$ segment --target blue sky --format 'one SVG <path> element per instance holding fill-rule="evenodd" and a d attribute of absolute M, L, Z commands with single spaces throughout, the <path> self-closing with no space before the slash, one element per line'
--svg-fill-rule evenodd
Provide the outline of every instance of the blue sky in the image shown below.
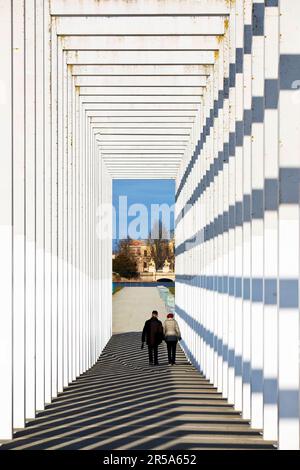
<path fill-rule="evenodd" d="M 125 227 L 124 223 L 130 224 L 138 216 L 130 216 L 122 208 L 119 214 L 119 196 L 127 196 L 128 209 L 132 204 L 142 204 L 148 208 L 148 225 L 150 228 L 151 222 L 151 204 L 168 204 L 171 208 L 175 203 L 175 180 L 128 180 L 113 180 L 113 205 L 116 212 L 116 238 L 113 244 L 114 248 L 119 238 L 119 220 L 121 220 L 121 224 Z M 172 216 L 171 221 L 171 229 L 174 229 L 174 219 Z"/>

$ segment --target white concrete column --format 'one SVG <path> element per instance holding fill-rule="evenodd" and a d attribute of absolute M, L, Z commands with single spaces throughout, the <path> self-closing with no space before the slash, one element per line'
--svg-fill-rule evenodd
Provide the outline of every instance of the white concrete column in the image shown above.
<path fill-rule="evenodd" d="M 207 243 L 205 243 L 205 239 L 203 239 L 203 249 L 202 253 L 203 259 L 203 274 L 204 278 L 203 293 L 203 302 L 202 306 L 203 312 L 203 326 L 205 338 L 203 356 L 203 371 L 209 380 L 210 369 L 209 368 L 209 339 L 208 316 L 209 307 L 207 300 L 208 295 L 206 290 L 208 277 L 207 266 L 208 256 Z M 204 123 L 204 130 L 208 129 L 207 124 L 210 112 L 210 105 L 211 83 L 212 79 L 210 75 L 208 79 L 207 87 L 204 105 L 205 106 Z M 208 169 L 208 146 L 209 138 L 206 131 L 204 134 L 206 137 L 201 154 L 203 165 L 202 170 L 204 176 Z M 204 229 L 207 223 L 208 215 L 208 195 L 206 190 L 203 194 L 203 227 L 203 235 L 205 235 Z M 186 219 L 183 224 L 183 227 L 186 223 Z"/>
<path fill-rule="evenodd" d="M 25 123 L 24 82 L 25 72 L 24 39 L 24 16 L 25 12 L 24 5 L 24 0 L 14 1 L 13 16 L 13 97 L 13 147 L 14 151 L 13 180 L 14 193 L 13 204 L 14 235 L 13 278 L 14 283 L 13 296 L 13 339 L 13 426 L 17 428 L 25 427 L 25 313 L 25 215 L 24 206 L 25 184 L 25 148 L 24 127 Z"/>
<path fill-rule="evenodd" d="M 105 336 L 107 327 L 104 320 L 105 316 L 104 314 L 105 308 L 105 288 L 103 280 L 105 279 L 105 267 L 103 261 L 105 241 L 103 238 L 100 241 L 99 253 L 100 267 L 100 277 L 102 281 L 101 284 L 101 292 L 100 303 L 99 308 L 101 317 L 100 317 L 102 328 L 101 326 L 100 332 L 101 344 L 101 348 L 103 348 L 105 344 Z M 103 204 L 104 200 L 104 184 L 105 180 L 104 175 L 104 162 L 99 151 L 99 179 L 100 183 L 99 194 L 100 204 Z M 99 221 L 99 230 L 103 235 L 103 222 L 102 217 Z"/>
<path fill-rule="evenodd" d="M 35 236 L 36 250 L 36 330 L 35 334 L 36 346 L 36 410 L 43 410 L 45 403 L 45 298 L 44 285 L 45 260 L 44 256 L 45 250 L 44 241 L 45 215 L 44 211 L 45 207 L 44 201 L 45 193 L 44 189 L 45 155 L 44 134 L 45 130 L 44 113 L 45 100 L 44 85 L 44 55 L 45 53 L 43 40 L 44 36 L 44 2 L 41 0 L 37 0 L 35 5 L 36 13 L 36 28 L 35 32 L 36 48 L 36 67 L 35 71 L 36 79 L 36 102 L 35 109 L 37 118 L 35 123 L 36 153 L 36 232 Z"/>
<path fill-rule="evenodd" d="M 52 257 L 51 253 L 52 235 L 52 190 L 51 131 L 51 68 L 50 41 L 51 37 L 50 30 L 51 18 L 49 14 L 49 0 L 44 1 L 44 34 L 43 38 L 44 48 L 44 119 L 44 191 L 44 236 L 45 276 L 44 280 L 45 284 L 44 304 L 45 310 L 45 403 L 50 403 L 52 396 L 52 314 L 53 310 L 52 293 Z"/>
<path fill-rule="evenodd" d="M 224 71 L 224 94 L 223 117 L 224 153 L 223 156 L 223 169 L 222 173 L 223 181 L 223 216 L 222 221 L 223 237 L 223 257 L 222 262 L 223 268 L 223 284 L 222 289 L 224 294 L 223 296 L 222 309 L 223 315 L 222 354 L 223 367 L 222 376 L 222 388 L 223 396 L 227 399 L 229 388 L 228 376 L 229 362 L 229 301 L 228 290 L 229 242 L 228 220 L 229 208 L 229 108 L 229 73 L 230 69 L 229 44 L 229 19 L 224 22 L 226 28 L 224 38 L 224 57 L 223 61 Z"/>
<path fill-rule="evenodd" d="M 94 144 L 95 140 L 94 133 L 92 130 L 91 149 L 91 176 L 92 198 L 92 203 L 91 207 L 92 211 L 92 231 L 91 236 L 92 234 L 91 267 L 91 292 L 92 296 L 91 327 L 91 358 L 89 359 L 93 365 L 95 356 L 94 357 L 95 335 L 95 310 L 96 306 L 95 289 L 96 284 L 95 279 L 95 163 Z M 91 131 L 92 129 L 91 123 L 90 121 Z"/>
<path fill-rule="evenodd" d="M 236 83 L 236 3 L 231 5 L 229 24 L 229 158 L 228 169 L 229 201 L 228 248 L 228 292 L 229 296 L 228 329 L 228 399 L 230 403 L 235 403 L 235 296 L 235 258 L 236 254 L 235 249 L 235 231 L 234 227 L 235 215 L 235 125 L 236 121 L 235 117 L 236 95 L 235 89 Z"/>
<path fill-rule="evenodd" d="M 81 287 L 81 217 L 80 219 L 81 211 L 81 172 L 80 174 L 81 165 L 80 130 L 80 119 L 79 96 L 79 92 L 78 88 L 75 88 L 74 107 L 75 105 L 75 131 L 76 139 L 73 140 L 73 145 L 75 142 L 75 155 L 76 175 L 75 188 L 76 206 L 75 227 L 76 249 L 76 263 L 75 261 L 76 269 L 75 292 L 76 316 L 76 344 L 75 365 L 76 363 L 75 372 L 76 377 L 80 374 L 80 344 L 81 332 L 80 328 L 81 314 L 81 298 L 82 294 Z"/>
<path fill-rule="evenodd" d="M 214 120 L 213 133 L 213 153 L 211 163 L 213 169 L 214 181 L 212 185 L 212 214 L 211 221 L 213 225 L 213 230 L 212 234 L 213 238 L 211 242 L 212 246 L 212 270 L 213 306 L 213 382 L 217 388 L 218 386 L 218 319 L 218 282 L 217 278 L 218 272 L 218 235 L 216 229 L 216 224 L 215 222 L 218 216 L 218 203 L 219 181 L 215 170 L 218 157 L 219 145 L 219 131 L 220 123 L 217 106 L 219 95 L 219 52 L 215 52 L 214 79 L 214 89 L 213 116 Z"/>
<path fill-rule="evenodd" d="M 251 140 L 252 122 L 252 27 L 252 0 L 244 0 L 244 22 L 245 26 L 244 37 L 243 79 L 244 87 L 244 94 L 243 99 L 244 103 L 243 158 L 243 341 L 243 348 L 242 352 L 243 360 L 243 418 L 250 419 L 251 415 L 251 385 L 250 381 L 251 373 L 251 160 L 252 144 Z"/>
<path fill-rule="evenodd" d="M 57 37 L 57 55 L 52 60 L 57 60 L 57 66 L 56 77 L 52 77 L 57 81 L 57 168 L 57 368 L 57 381 L 58 393 L 63 392 L 64 382 L 64 318 L 67 313 L 65 310 L 64 296 L 65 292 L 64 259 L 64 251 L 65 247 L 64 242 L 64 202 L 65 196 L 64 192 L 65 180 L 64 181 L 65 174 L 64 135 L 64 100 L 63 77 L 63 55 L 59 37 Z"/>
<path fill-rule="evenodd" d="M 51 287 L 51 315 L 52 323 L 51 327 L 52 335 L 51 333 L 52 342 L 51 346 L 52 358 L 52 363 L 51 367 L 52 375 L 52 398 L 56 397 L 58 392 L 58 291 L 58 279 L 57 272 L 58 264 L 57 260 L 58 248 L 58 199 L 57 195 L 58 175 L 58 160 L 57 147 L 58 143 L 57 124 L 58 99 L 57 90 L 57 41 L 55 19 L 52 17 L 51 26 L 51 119 L 51 127 L 52 131 L 51 140 L 51 203 L 52 210 L 51 217 L 51 246 L 52 264 L 51 268 L 52 272 Z"/>
<path fill-rule="evenodd" d="M 82 335 L 81 342 L 81 372 L 85 371 L 86 357 L 86 340 L 85 336 L 86 326 L 86 313 L 87 309 L 86 300 L 87 295 L 86 288 L 86 226 L 87 222 L 86 215 L 86 161 L 85 126 L 85 122 L 84 113 L 85 112 L 81 111 L 81 136 L 82 140 L 81 144 L 82 160 L 82 167 L 81 171 L 82 177 L 82 232 L 82 298 L 81 327 Z"/>
<path fill-rule="evenodd" d="M 217 386 L 219 392 L 223 392 L 223 326 L 224 316 L 223 305 L 224 301 L 223 284 L 223 276 L 227 274 L 224 270 L 223 262 L 224 252 L 223 238 L 224 237 L 222 217 L 224 205 L 224 181 L 223 174 L 225 162 L 224 161 L 224 105 L 225 96 L 224 87 L 225 79 L 224 56 L 224 50 L 225 46 L 223 37 L 220 47 L 218 60 L 219 64 L 218 89 L 219 90 L 218 94 L 219 108 L 218 113 L 219 119 L 218 142 L 218 190 L 216 203 L 217 207 L 216 211 L 218 218 L 217 257 L 218 294 L 216 306 L 218 323 L 216 335 L 217 335 L 217 375 L 218 379 Z"/>
<path fill-rule="evenodd" d="M 202 310 L 201 308 L 202 290 L 200 286 L 201 257 L 201 244 L 196 246 L 194 253 L 195 259 L 195 274 L 197 279 L 195 300 L 196 304 L 195 308 L 196 312 L 196 365 L 199 370 L 202 370 L 203 364 L 201 360 L 201 356 L 203 349 L 203 336 L 200 329 L 201 325 Z M 200 141 L 201 134 L 203 126 L 203 115 L 199 111 L 196 121 L 196 125 L 194 125 L 195 131 L 194 149 L 198 148 L 197 146 Z M 201 211 L 200 213 L 201 198 L 198 198 L 195 202 L 195 232 L 196 234 L 201 226 Z M 199 185 L 202 177 L 199 150 L 197 150 L 197 159 L 194 170 L 196 175 L 197 183 Z M 203 99 L 201 99 L 201 106 L 203 109 Z M 177 303 L 177 286 L 176 288 L 176 305 Z M 175 270 L 177 274 L 177 264 L 175 264 Z"/>
<path fill-rule="evenodd" d="M 12 173 L 13 169 L 12 164 L 12 87 L 13 80 L 12 73 L 12 2 L 0 0 L 0 66 L 1 70 L 0 87 L 0 134 L 2 153 L 0 161 L 0 199 L 1 203 L 0 234 L 0 245 L 1 267 L 0 272 L 1 298 L 0 335 L 0 370 L 1 376 L 0 399 L 0 433 L 1 439 L 11 439 L 13 427 L 13 343 L 12 339 L 13 315 L 13 293 L 12 289 L 13 269 L 13 259 L 12 255 L 13 243 L 12 219 L 13 207 L 12 192 L 13 188 Z"/>
<path fill-rule="evenodd" d="M 67 191 L 67 237 L 68 241 L 67 254 L 67 269 L 68 291 L 68 315 L 67 319 L 68 331 L 68 360 L 69 364 L 68 369 L 68 383 L 73 380 L 74 362 L 74 348 L 75 326 L 75 310 L 73 290 L 74 288 L 74 274 L 75 270 L 74 255 L 74 230 L 73 221 L 75 210 L 75 201 L 73 197 L 74 187 L 73 185 L 74 179 L 75 166 L 73 150 L 73 139 L 75 139 L 75 135 L 73 125 L 73 81 L 70 67 L 67 67 L 67 77 L 66 81 L 67 87 L 67 166 L 68 170 Z"/>
<path fill-rule="evenodd" d="M 235 284 L 234 288 L 235 302 L 235 381 L 235 389 L 234 393 L 235 401 L 235 408 L 241 411 L 243 407 L 242 394 L 242 375 L 243 365 L 242 361 L 243 341 L 243 308 L 242 293 L 243 271 L 243 178 L 243 161 L 244 157 L 243 150 L 244 124 L 244 92 L 243 69 L 244 47 L 244 0 L 236 0 L 236 41 L 235 74 L 236 88 L 235 125 L 235 229 Z"/>
<path fill-rule="evenodd" d="M 89 368 L 91 359 L 91 318 L 92 308 L 91 297 L 92 293 L 91 270 L 91 265 L 92 237 L 92 196 L 91 173 L 91 163 L 92 159 L 91 154 L 91 129 L 89 123 L 89 119 L 86 114 L 86 141 L 87 163 L 87 183 L 86 181 L 87 189 L 87 274 L 87 300 L 86 343 L 86 369 Z"/>
<path fill-rule="evenodd" d="M 72 83 L 71 87 L 72 99 L 72 139 L 71 143 L 72 151 L 72 167 L 73 165 L 72 173 L 73 177 L 72 184 L 73 191 L 72 192 L 72 204 L 73 208 L 72 221 L 72 233 L 73 239 L 72 262 L 73 266 L 72 283 L 73 288 L 72 291 L 73 315 L 74 315 L 73 322 L 73 364 L 72 381 L 77 377 L 78 363 L 78 347 L 79 327 L 78 323 L 79 317 L 79 301 L 78 280 L 79 276 L 78 255 L 78 239 L 79 227 L 78 214 L 79 210 L 78 205 L 78 191 L 79 187 L 78 182 L 79 163 L 78 142 L 78 131 L 77 100 L 77 96 L 75 84 L 75 78 L 71 76 Z"/>
<path fill-rule="evenodd" d="M 214 306 L 213 279 L 213 241 L 212 237 L 213 231 L 211 228 L 208 234 L 208 239 L 205 243 L 206 249 L 206 272 L 207 276 L 206 297 L 207 306 L 206 317 L 207 329 L 209 333 L 209 338 L 207 362 L 208 373 L 208 377 L 213 384 L 213 377 L 214 379 L 213 369 L 214 365 L 213 342 L 214 320 Z M 206 171 L 209 171 L 213 160 L 214 148 L 214 121 L 212 121 L 214 102 L 215 69 L 212 71 L 209 89 L 209 106 L 208 110 L 209 114 L 209 120 L 210 130 L 206 145 Z M 213 211 L 214 207 L 213 202 L 213 184 L 210 184 L 206 191 L 206 202 L 207 206 L 206 219 L 206 226 L 210 225 L 213 219 Z"/>
<path fill-rule="evenodd" d="M 94 286 L 94 249 L 95 245 L 94 240 L 94 154 L 93 150 L 94 146 L 94 134 L 89 117 L 90 139 L 90 188 L 91 192 L 90 213 L 90 229 L 91 227 L 90 236 L 90 296 L 90 302 L 91 306 L 90 313 L 89 344 L 90 342 L 89 351 L 89 366 L 93 365 L 93 358 L 94 336 L 94 315 L 95 311 Z"/>
<path fill-rule="evenodd" d="M 264 7 L 264 0 L 258 0 L 253 5 L 253 26 L 252 30 L 253 34 L 252 55 L 252 174 L 252 220 L 251 224 L 252 234 L 252 258 L 251 267 L 252 271 L 251 275 L 252 279 L 251 334 L 251 363 L 252 367 L 251 372 L 251 422 L 253 427 L 258 428 L 263 428 L 263 315 L 264 311 L 263 296 L 264 254 L 264 216 L 263 212 L 264 204 L 264 168 L 262 155 L 264 154 Z"/>
<path fill-rule="evenodd" d="M 267 6 L 265 10 L 265 125 L 264 160 L 265 173 L 264 218 L 264 336 L 264 411 L 263 430 L 265 439 L 278 440 L 278 312 L 277 297 L 278 259 L 278 181 L 279 173 L 278 150 L 278 102 L 279 84 L 278 79 L 279 57 L 279 6 Z"/>
<path fill-rule="evenodd" d="M 300 137 L 299 88 L 300 44 L 295 38 L 299 37 L 300 29 L 299 19 L 300 9 L 300 3 L 289 0 L 280 0 L 280 62 L 279 71 L 280 75 L 279 116 L 279 257 L 279 364 L 278 372 L 279 376 L 279 449 L 299 449 L 299 183 L 300 161 L 299 157 Z"/>
<path fill-rule="evenodd" d="M 99 275 L 100 266 L 99 261 L 99 248 L 100 244 L 99 235 L 99 188 L 100 184 L 99 177 L 99 160 L 100 158 L 98 150 L 98 144 L 94 136 L 93 148 L 95 161 L 95 171 L 94 175 L 95 181 L 95 244 L 96 242 L 95 249 L 95 324 L 94 329 L 95 333 L 95 360 L 97 360 L 99 353 L 99 341 L 100 337 L 99 333 L 100 325 L 100 283 L 101 283 Z"/>
<path fill-rule="evenodd" d="M 84 132 L 83 139 L 83 157 L 84 161 L 83 180 L 84 215 L 83 224 L 83 251 L 84 265 L 83 271 L 84 275 L 83 284 L 84 295 L 83 310 L 83 368 L 84 372 L 87 369 L 88 357 L 87 353 L 88 343 L 87 339 L 88 323 L 89 301 L 88 292 L 89 283 L 88 282 L 88 251 L 89 235 L 88 231 L 89 229 L 88 225 L 89 219 L 88 215 L 89 206 L 88 202 L 89 200 L 88 171 L 89 171 L 88 162 L 88 131 L 87 127 L 86 116 L 84 112 L 83 128 Z"/>
<path fill-rule="evenodd" d="M 80 184 L 80 214 L 79 218 L 80 228 L 80 281 L 80 307 L 79 330 L 80 331 L 79 346 L 80 375 L 84 369 L 84 323 L 85 301 L 85 255 L 84 251 L 85 243 L 84 231 L 86 222 L 85 219 L 85 196 L 84 192 L 85 186 L 85 167 L 84 132 L 84 125 L 83 112 L 79 96 L 78 97 L 79 117 L 80 127 L 79 125 L 80 141 L 80 166 L 79 170 Z"/>
<path fill-rule="evenodd" d="M 36 44 L 35 40 L 36 16 L 35 4 L 34 0 L 28 0 L 26 3 L 25 14 L 25 46 L 26 64 L 25 87 L 25 109 L 26 117 L 25 126 L 26 142 L 25 146 L 26 184 L 25 202 L 26 206 L 26 269 L 25 273 L 26 277 L 26 327 L 25 331 L 26 345 L 26 377 L 25 381 L 26 389 L 25 393 L 26 399 L 26 419 L 32 419 L 35 417 L 36 405 L 36 141 L 35 137 L 36 115 L 36 96 L 35 92 L 36 80 L 35 71 L 36 63 L 35 50 Z"/>
<path fill-rule="evenodd" d="M 67 386 L 69 382 L 69 370 L 71 366 L 71 358 L 69 354 L 70 338 L 71 329 L 70 328 L 70 315 L 69 294 L 70 290 L 69 277 L 69 251 L 70 247 L 69 216 L 70 208 L 68 202 L 69 202 L 70 178 L 68 138 L 68 115 L 69 111 L 68 106 L 68 73 L 65 61 L 65 54 L 63 51 L 62 56 L 62 93 L 63 97 L 62 104 L 62 120 L 63 133 L 62 150 L 63 172 L 62 182 L 63 180 L 62 195 L 63 199 L 62 206 L 62 219 L 63 223 L 62 236 L 62 259 L 63 293 L 63 298 L 62 302 L 63 308 L 63 331 L 62 335 L 63 341 L 63 387 Z"/>

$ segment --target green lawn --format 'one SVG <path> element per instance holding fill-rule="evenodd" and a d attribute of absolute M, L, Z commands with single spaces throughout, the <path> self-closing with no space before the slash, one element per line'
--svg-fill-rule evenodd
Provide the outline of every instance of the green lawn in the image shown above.
<path fill-rule="evenodd" d="M 113 291 L 113 295 L 119 291 L 123 289 L 123 286 L 117 286 L 114 292 Z"/>

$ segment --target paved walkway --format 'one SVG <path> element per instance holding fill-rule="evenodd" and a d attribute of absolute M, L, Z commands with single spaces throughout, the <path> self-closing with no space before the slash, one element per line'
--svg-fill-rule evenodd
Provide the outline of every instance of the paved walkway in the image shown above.
<path fill-rule="evenodd" d="M 140 333 L 126 333 L 113 336 L 96 365 L 73 383 L 43 412 L 22 431 L 18 432 L 14 440 L 1 449 L 53 449 L 154 450 L 239 449 L 272 449 L 272 443 L 263 441 L 259 431 L 250 429 L 249 423 L 242 418 L 217 392 L 215 388 L 188 363 L 182 351 L 178 351 L 178 364 L 173 367 L 167 365 L 165 345 L 160 348 L 160 367 L 148 367 L 147 350 L 140 350 Z"/>
<path fill-rule="evenodd" d="M 251 429 L 248 421 L 243 420 L 240 415 L 193 366 L 188 363 L 182 350 L 178 347 L 176 366 L 168 366 L 165 343 L 160 346 L 159 356 L 160 366 L 151 368 L 148 364 L 147 349 L 141 350 L 141 327 L 153 308 L 163 313 L 164 307 L 156 288 L 138 288 L 126 288 L 114 295 L 114 331 L 119 333 L 112 337 L 95 366 L 76 380 L 35 419 L 27 424 L 26 429 L 16 433 L 14 440 L 5 444 L 1 449 L 31 450 L 38 449 L 53 450 L 57 449 L 114 450 L 185 450 L 208 449 L 273 449 L 273 443 L 264 441 L 259 431 Z"/>
<path fill-rule="evenodd" d="M 158 310 L 160 320 L 164 320 L 167 312 L 164 303 L 159 294 L 157 287 L 126 287 L 113 295 L 113 334 L 118 333 L 141 331 L 146 319 L 150 318 L 152 310 Z"/>

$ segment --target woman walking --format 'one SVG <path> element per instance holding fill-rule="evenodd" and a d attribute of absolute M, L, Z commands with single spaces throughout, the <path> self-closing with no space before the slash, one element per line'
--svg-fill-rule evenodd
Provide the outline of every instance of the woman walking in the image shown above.
<path fill-rule="evenodd" d="M 177 322 L 174 318 L 174 314 L 170 312 L 167 316 L 167 320 L 165 320 L 163 327 L 164 337 L 167 344 L 168 356 L 168 361 L 170 365 L 174 365 L 176 360 L 176 351 L 177 341 L 181 339 L 181 335 L 179 327 Z"/>

